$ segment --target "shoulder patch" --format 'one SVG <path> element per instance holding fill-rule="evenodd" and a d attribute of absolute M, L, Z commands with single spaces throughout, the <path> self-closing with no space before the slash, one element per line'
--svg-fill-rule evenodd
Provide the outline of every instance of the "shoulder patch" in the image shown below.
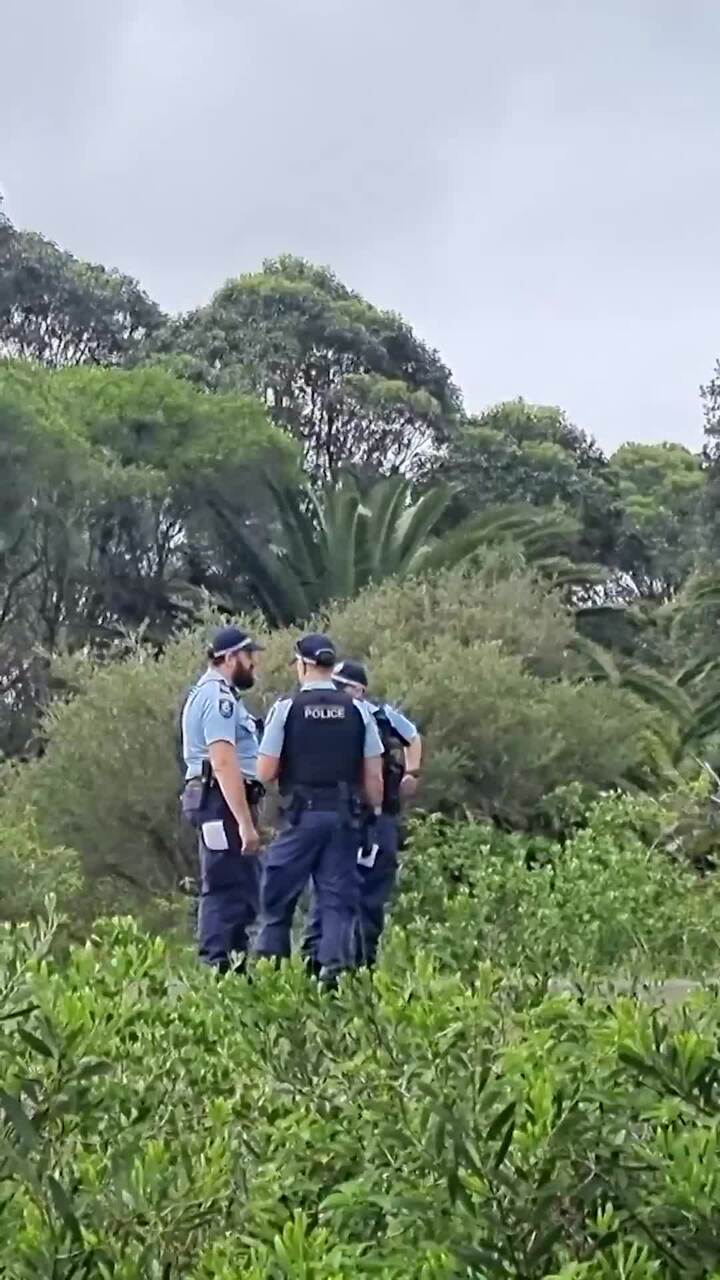
<path fill-rule="evenodd" d="M 235 703 L 231 698 L 221 697 L 219 700 L 219 710 L 222 717 L 230 719 L 234 715 Z"/>

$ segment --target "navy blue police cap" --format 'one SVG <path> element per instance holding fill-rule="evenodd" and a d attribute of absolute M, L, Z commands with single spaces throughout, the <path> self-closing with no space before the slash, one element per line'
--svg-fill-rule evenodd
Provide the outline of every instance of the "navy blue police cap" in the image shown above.
<path fill-rule="evenodd" d="M 226 657 L 236 652 L 242 651 L 247 652 L 255 652 L 260 650 L 264 647 L 259 645 L 248 633 L 234 626 L 229 626 L 217 631 L 208 650 L 209 657 L 216 658 Z"/>
<path fill-rule="evenodd" d="M 368 679 L 365 667 L 359 662 L 351 660 L 344 660 L 336 665 L 333 672 L 333 679 L 337 684 L 346 685 L 357 685 L 367 689 L 368 685 Z"/>
<path fill-rule="evenodd" d="M 297 658 L 326 667 L 330 667 L 335 663 L 337 655 L 336 647 L 328 636 L 318 633 L 312 633 L 302 637 L 296 642 L 293 663 Z"/>

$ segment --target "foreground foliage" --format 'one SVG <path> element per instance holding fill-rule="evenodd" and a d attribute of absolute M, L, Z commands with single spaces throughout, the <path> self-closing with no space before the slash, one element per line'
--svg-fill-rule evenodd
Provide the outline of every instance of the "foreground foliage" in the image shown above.
<path fill-rule="evenodd" d="M 595 976 L 602 969 L 631 984 L 650 968 L 716 972 L 717 892 L 658 855 L 655 867 L 637 836 L 622 836 L 634 819 L 625 801 L 606 801 L 590 817 L 590 825 L 553 865 L 529 871 L 518 849 L 488 849 L 483 827 L 425 828 L 416 837 L 405 871 L 405 884 L 379 972 L 348 979 L 337 996 L 323 997 L 299 968 L 256 967 L 252 985 L 232 976 L 217 983 L 168 943 L 146 936 L 129 920 L 109 920 L 59 964 L 46 931 L 27 928 L 0 936 L 0 1271 L 18 1280 L 85 1278 L 227 1280 L 342 1280 L 357 1275 L 424 1280 L 470 1277 L 671 1278 L 709 1276 L 720 1266 L 718 990 L 692 992 L 669 1008 L 650 990 L 643 1000 L 601 989 Z M 550 974 L 572 978 L 572 989 L 552 989 Z"/>
<path fill-rule="evenodd" d="M 647 982 L 720 973 L 720 943 L 716 931 L 720 912 L 720 884 L 715 876 L 700 876 L 679 841 L 675 849 L 676 828 L 670 799 L 661 804 L 647 797 L 609 796 L 592 806 L 588 815 L 578 802 L 579 788 L 556 795 L 556 812 L 563 825 L 578 824 L 570 839 L 502 833 L 488 824 L 449 823 L 437 816 L 414 827 L 411 856 L 404 867 L 403 893 L 393 919 L 403 927 L 389 939 L 394 968 L 405 968 L 420 947 L 437 961 L 472 982 L 476 967 L 488 958 L 503 971 L 517 970 L 543 978 L 556 977 L 582 985 L 588 975 L 622 976 Z"/>

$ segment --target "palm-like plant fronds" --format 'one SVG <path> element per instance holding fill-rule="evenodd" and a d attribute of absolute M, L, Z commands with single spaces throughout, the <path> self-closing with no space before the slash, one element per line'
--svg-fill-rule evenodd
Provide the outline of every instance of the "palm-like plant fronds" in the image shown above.
<path fill-rule="evenodd" d="M 541 512 L 520 504 L 489 508 L 442 535 L 438 534 L 454 496 L 454 488 L 441 483 L 414 499 L 410 482 L 396 475 L 378 481 L 364 495 L 352 479 L 320 490 L 290 490 L 271 485 L 277 515 L 266 542 L 230 511 L 225 516 L 228 533 L 261 605 L 273 622 L 286 623 L 311 616 L 329 599 L 349 599 L 364 587 L 392 576 L 402 578 L 455 567 L 481 551 L 510 544 L 516 546 L 523 562 L 535 568 L 555 586 L 589 585 L 598 580 L 598 566 L 575 566 L 568 552 L 577 531 L 577 523 L 559 512 Z"/>

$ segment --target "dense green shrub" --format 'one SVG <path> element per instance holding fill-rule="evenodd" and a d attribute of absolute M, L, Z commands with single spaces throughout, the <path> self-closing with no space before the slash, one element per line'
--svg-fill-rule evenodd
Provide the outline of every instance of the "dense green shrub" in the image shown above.
<path fill-rule="evenodd" d="M 336 611 L 325 621 L 345 652 L 366 657 L 372 666 L 374 692 L 398 702 L 418 719 L 427 740 L 427 767 L 421 801 L 425 808 L 485 813 L 517 826 L 530 824 L 552 789 L 576 779 L 592 791 L 617 784 L 641 763 L 652 712 L 620 690 L 572 682 L 571 622 L 559 603 L 523 575 L 499 576 L 489 570 L 476 576 L 449 575 L 433 583 L 389 584 Z M 8 808 L 31 800 L 42 839 L 77 849 L 92 880 L 111 877 L 134 897 L 147 891 L 163 894 L 192 864 L 177 814 L 178 769 L 173 753 L 180 694 L 203 666 L 204 632 L 175 641 L 158 660 L 139 648 L 131 658 L 89 671 L 76 698 L 54 707 L 48 716 L 48 749 L 41 761 L 20 773 L 4 798 Z M 288 660 L 296 632 L 277 631 L 268 636 L 261 683 L 248 702 L 260 711 L 289 686 Z"/>
<path fill-rule="evenodd" d="M 52 894 L 75 917 L 83 914 L 83 876 L 80 858 L 75 851 L 67 848 L 41 844 L 31 812 L 5 814 L 0 824 L 0 918 L 9 921 L 24 921 L 42 909 L 45 898 Z M 96 896 L 95 909 L 101 900 Z"/>
<path fill-rule="evenodd" d="M 513 571 L 512 560 L 491 557 L 478 574 L 460 571 L 419 583 L 389 583 L 345 605 L 332 617 L 332 634 L 346 651 L 367 658 L 377 685 L 383 679 L 382 662 L 388 651 L 424 649 L 434 639 L 455 641 L 461 645 L 497 644 L 503 653 L 519 657 L 525 669 L 536 675 L 554 678 L 572 670 L 574 633 L 572 617 L 557 598 L 525 572 Z M 391 697 L 393 690 L 383 688 L 379 690 Z"/>
<path fill-rule="evenodd" d="M 49 746 L 43 758 L 17 770 L 6 791 L 3 808 L 13 807 L 19 795 L 29 800 L 45 841 L 59 840 L 80 851 L 85 870 L 95 884 L 110 879 L 127 891 L 129 902 L 164 892 L 193 867 L 177 806 L 180 779 L 173 749 L 179 696 L 194 656 L 194 645 L 187 641 L 172 647 L 164 659 L 156 661 L 140 649 L 128 660 L 97 667 L 88 679 L 84 690 L 68 703 L 57 704 L 48 717 Z"/>
<path fill-rule="evenodd" d="M 488 825 L 450 822 L 438 817 L 416 824 L 402 873 L 402 893 L 394 914 L 388 944 L 393 969 L 401 970 L 420 946 L 439 962 L 472 978 L 478 964 L 488 961 L 506 971 L 519 966 L 523 972 L 583 981 L 583 974 L 610 974 L 635 979 L 720 976 L 720 883 L 715 875 L 700 879 L 689 862 L 673 858 L 647 842 L 647 834 L 663 830 L 668 812 L 653 799 L 612 796 L 593 805 L 582 828 L 563 845 L 547 839 L 505 834 Z"/>
<path fill-rule="evenodd" d="M 580 992 L 551 993 L 544 980 L 512 964 L 537 956 L 537 968 L 565 962 L 554 935 L 569 930 L 575 967 L 609 964 L 614 948 L 628 973 L 644 948 L 622 949 L 626 929 L 648 946 L 660 893 L 640 888 L 647 867 L 632 839 L 618 845 L 626 810 L 611 803 L 594 814 L 589 842 L 570 851 L 566 876 L 556 867 L 561 906 L 553 914 L 545 896 L 546 871 L 524 872 L 507 845 L 484 850 L 477 829 L 446 831 L 452 842 L 441 847 L 435 827 L 416 840 L 390 939 L 378 973 L 346 979 L 337 996 L 323 996 L 300 969 L 258 965 L 251 985 L 233 975 L 217 982 L 165 942 L 118 918 L 98 926 L 93 939 L 58 966 L 48 955 L 49 940 L 27 929 L 0 935 L 0 1273 L 16 1280 L 290 1280 L 349 1280 L 359 1275 L 401 1280 L 467 1280 L 471 1277 L 594 1280 L 709 1277 L 720 1269 L 720 1069 L 717 1058 L 720 1017 L 717 992 L 699 993 L 667 1010 L 624 996 L 611 998 L 586 977 Z M 708 951 L 700 926 L 710 914 L 681 875 L 663 885 L 674 894 L 658 924 L 691 925 L 685 952 L 698 966 Z M 444 891 L 437 883 L 452 871 L 471 877 L 479 924 L 448 913 L 468 890 Z M 495 863 L 508 862 L 509 889 L 504 902 Z M 574 885 L 579 919 L 573 922 L 562 884 Z"/>

